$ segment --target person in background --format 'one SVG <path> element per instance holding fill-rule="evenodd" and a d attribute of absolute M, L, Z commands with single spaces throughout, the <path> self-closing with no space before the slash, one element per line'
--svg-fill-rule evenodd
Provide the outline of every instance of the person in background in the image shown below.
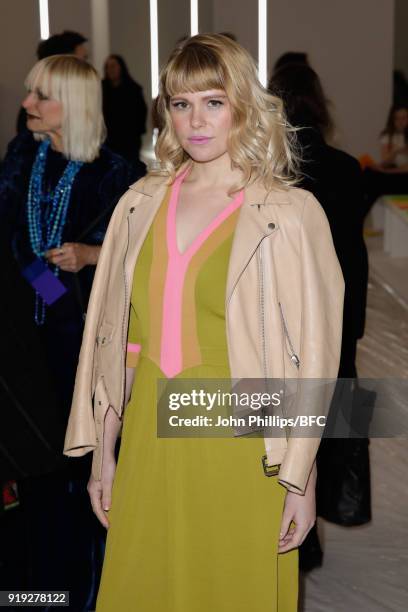
<path fill-rule="evenodd" d="M 404 107 L 408 107 L 408 83 L 405 75 L 402 70 L 393 70 L 393 106 Z"/>
<path fill-rule="evenodd" d="M 87 60 L 88 56 L 88 52 L 86 44 L 87 40 L 82 34 L 72 31 L 65 30 L 62 33 L 53 35 L 47 39 L 39 41 L 36 53 L 38 60 L 40 60 L 53 55 L 70 54 L 74 55 L 80 59 Z M 17 119 L 17 133 L 27 129 L 26 124 L 26 114 L 25 109 L 21 106 Z"/>
<path fill-rule="evenodd" d="M 310 66 L 308 57 L 307 53 L 303 52 L 285 52 L 277 59 L 274 65 L 273 70 L 273 75 L 281 68 L 285 66 L 290 65 L 297 64 L 295 65 L 302 64 L 308 66 Z"/>
<path fill-rule="evenodd" d="M 302 162 L 300 168 L 302 187 L 312 192 L 321 203 L 329 221 L 335 247 L 342 269 L 345 280 L 345 296 L 342 350 L 340 366 L 340 377 L 356 377 L 355 359 L 357 340 L 363 337 L 365 324 L 366 297 L 368 276 L 368 258 L 363 236 L 363 226 L 364 210 L 362 175 L 358 161 L 348 154 L 327 144 L 333 130 L 333 123 L 329 112 L 327 100 L 319 77 L 310 66 L 299 64 L 285 66 L 275 73 L 269 83 L 270 91 L 282 97 L 289 122 L 298 128 L 297 137 L 301 150 Z"/>
<path fill-rule="evenodd" d="M 342 270 L 345 282 L 342 342 L 339 372 L 339 378 L 357 378 L 356 363 L 357 342 L 364 334 L 368 276 L 368 258 L 363 236 L 364 204 L 363 177 L 358 161 L 346 153 L 327 144 L 333 130 L 333 125 L 324 91 L 318 75 L 311 67 L 304 64 L 285 65 L 273 74 L 269 83 L 271 93 L 282 97 L 289 122 L 298 128 L 297 135 L 301 150 L 302 162 L 300 167 L 302 187 L 312 192 L 321 204 L 328 218 L 336 251 Z M 343 444 L 342 440 L 323 439 L 318 452 L 318 467 L 317 508 L 323 504 L 319 497 L 319 491 L 330 491 L 330 482 L 325 481 L 330 475 L 330 468 L 322 475 L 321 465 L 331 465 L 333 454 L 338 451 L 337 444 Z M 300 567 L 306 570 L 320 564 L 322 556 L 315 527 L 300 548 Z"/>
<path fill-rule="evenodd" d="M 121 155 L 133 165 L 139 165 L 139 157 L 142 140 L 142 136 L 146 131 L 147 106 L 144 99 L 142 87 L 131 77 L 125 61 L 122 56 L 114 54 L 108 57 L 105 63 L 103 84 L 103 107 L 104 117 L 107 129 L 107 139 L 106 143 L 109 148 Z"/>
<path fill-rule="evenodd" d="M 366 196 L 366 213 L 380 196 L 390 194 L 408 194 L 408 107 L 404 105 L 395 105 L 390 110 L 385 128 L 380 135 L 380 148 L 381 162 L 366 168 L 364 172 Z"/>
<path fill-rule="evenodd" d="M 37 48 L 37 56 L 39 60 L 52 55 L 63 54 L 70 54 L 74 55 L 80 59 L 84 60 L 88 59 L 87 39 L 81 34 L 77 32 L 68 30 L 64 30 L 62 33 L 56 34 L 44 40 L 40 41 Z"/>
<path fill-rule="evenodd" d="M 20 338 L 19 326 L 12 332 L 5 326 L 3 342 L 8 340 L 9 354 L 4 370 L 10 397 L 15 398 L 27 417 L 26 423 L 38 423 L 38 411 L 50 410 L 49 420 L 53 422 L 56 412 L 63 426 L 68 416 L 87 305 L 96 265 L 108 222 L 116 202 L 131 182 L 128 163 L 102 144 L 105 138 L 102 104 L 101 82 L 95 68 L 72 55 L 55 55 L 39 61 L 31 70 L 26 80 L 27 96 L 23 103 L 27 118 L 27 129 L 10 142 L 0 175 L 0 217 L 3 248 L 6 244 L 15 264 L 15 276 L 11 266 L 2 272 L 6 286 L 14 288 L 3 303 L 14 299 L 13 310 L 25 318 L 21 330 L 30 325 L 30 334 L 35 332 L 38 353 L 45 356 L 47 368 L 43 383 L 56 390 L 56 405 L 42 403 L 42 393 L 35 394 L 39 381 L 32 380 L 30 397 L 23 402 L 24 391 L 21 387 L 22 348 L 26 337 Z M 70 590 L 73 609 L 84 610 L 91 606 L 98 575 L 98 551 L 104 543 L 88 506 L 86 486 L 89 468 L 88 461 L 70 462 L 65 459 L 55 471 L 31 477 L 29 460 L 17 443 L 14 458 L 26 463 L 27 477 L 18 482 L 24 529 L 28 536 L 29 578 L 26 588 Z M 56 428 L 45 442 L 62 454 L 62 441 Z M 24 283 L 24 293 L 14 290 Z M 17 433 L 8 431 L 8 438 L 14 438 Z"/>
<path fill-rule="evenodd" d="M 404 106 L 396 106 L 391 109 L 387 120 L 387 124 L 380 137 L 381 151 L 381 168 L 388 172 L 397 173 L 401 173 L 408 172 L 408 107 Z"/>

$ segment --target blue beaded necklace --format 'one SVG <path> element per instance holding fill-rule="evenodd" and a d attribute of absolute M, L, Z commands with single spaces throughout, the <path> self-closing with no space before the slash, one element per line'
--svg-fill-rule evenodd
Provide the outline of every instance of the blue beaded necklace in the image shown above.
<path fill-rule="evenodd" d="M 45 259 L 45 253 L 52 248 L 60 248 L 62 241 L 62 237 L 69 205 L 71 192 L 74 180 L 84 162 L 69 161 L 54 190 L 46 194 L 43 183 L 47 156 L 51 140 L 47 139 L 40 144 L 32 169 L 30 178 L 27 202 L 27 216 L 29 236 L 32 251 L 38 258 Z M 37 325 L 44 325 L 45 315 L 45 303 L 37 291 L 36 293 L 35 314 L 34 318 Z M 55 276 L 59 276 L 59 268 L 54 266 L 53 272 Z"/>

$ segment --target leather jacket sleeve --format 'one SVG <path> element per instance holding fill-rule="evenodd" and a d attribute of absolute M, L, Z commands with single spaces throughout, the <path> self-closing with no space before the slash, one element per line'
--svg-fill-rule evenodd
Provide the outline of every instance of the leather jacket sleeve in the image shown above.
<path fill-rule="evenodd" d="M 300 361 L 297 392 L 294 413 L 300 415 L 327 416 L 338 372 L 341 347 L 344 289 L 344 282 L 340 266 L 336 255 L 328 222 L 324 211 L 313 195 L 309 194 L 305 199 L 300 230 L 301 304 L 302 319 L 299 357 Z M 302 438 L 300 428 L 295 428 L 288 440 L 288 447 L 279 472 L 279 481 L 290 490 L 299 493 L 304 493 L 321 438 Z M 327 384 L 322 384 L 322 380 L 314 382 L 308 379 L 327 379 Z"/>
<path fill-rule="evenodd" d="M 93 397 L 95 390 L 96 341 L 101 320 L 103 316 L 103 307 L 106 297 L 111 265 L 112 255 L 115 246 L 118 229 L 123 219 L 123 215 L 129 192 L 122 197 L 111 218 L 99 257 L 89 302 L 78 365 L 73 398 L 65 439 L 64 454 L 72 457 L 81 456 L 96 449 L 98 445 L 94 416 L 93 403 Z"/>

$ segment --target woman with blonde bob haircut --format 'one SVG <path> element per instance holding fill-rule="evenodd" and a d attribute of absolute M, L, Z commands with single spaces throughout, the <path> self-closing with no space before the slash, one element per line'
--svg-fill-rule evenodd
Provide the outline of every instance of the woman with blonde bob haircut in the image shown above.
<path fill-rule="evenodd" d="M 163 126 L 156 148 L 159 168 L 130 188 L 116 208 L 102 250 L 91 295 L 64 452 L 75 457 L 94 450 L 92 471 L 88 486 L 93 510 L 109 532 L 96 611 L 193 612 L 294 612 L 297 608 L 297 550 L 315 521 L 315 460 L 319 436 L 271 434 L 261 421 L 252 429 L 229 414 L 222 401 L 209 401 L 204 380 L 215 380 L 209 391 L 229 391 L 224 382 L 242 380 L 243 403 L 249 390 L 256 401 L 261 390 L 279 388 L 285 379 L 336 378 L 340 353 L 343 282 L 326 217 L 312 194 L 294 187 L 296 163 L 292 129 L 285 120 L 281 101 L 267 93 L 258 81 L 253 60 L 239 44 L 222 35 L 195 35 L 176 47 L 162 73 L 158 107 Z M 295 415 L 322 415 L 316 392 L 311 403 L 306 396 L 290 403 Z M 117 466 L 114 449 L 122 425 L 122 440 Z M 173 383 L 170 390 L 156 385 L 160 378 Z"/>
<path fill-rule="evenodd" d="M 88 63 L 69 55 L 55 55 L 43 59 L 36 63 L 28 75 L 25 84 L 28 92 L 39 92 L 41 96 L 49 98 L 61 103 L 63 111 L 61 124 L 62 140 L 62 150 L 66 158 L 74 161 L 93 162 L 98 155 L 106 134 L 102 111 L 102 96 L 100 79 L 95 69 Z M 47 137 L 43 133 L 34 131 L 35 138 L 42 140 Z"/>
<path fill-rule="evenodd" d="M 86 310 L 96 264 L 111 213 L 120 196 L 125 192 L 131 180 L 126 162 L 103 146 L 105 132 L 101 106 L 101 84 L 95 69 L 75 56 L 59 55 L 40 60 L 31 70 L 26 80 L 27 95 L 23 102 L 27 128 L 11 142 L 0 171 L 0 219 L 2 245 L 11 264 L 2 267 L 7 285 L 12 287 L 7 318 L 13 313 L 17 321 L 11 346 L 6 377 L 9 388 L 14 388 L 29 423 L 42 423 L 34 431 L 43 430 L 43 423 L 47 423 L 47 433 L 40 439 L 27 424 L 27 432 L 8 432 L 11 440 L 23 435 L 35 440 L 29 451 L 16 448 L 16 463 L 23 466 L 27 478 L 18 486 L 31 566 L 27 570 L 31 582 L 20 587 L 45 590 L 60 589 L 64 583 L 71 593 L 71 606 L 77 610 L 85 609 L 86 602 L 92 600 L 93 576 L 98 572 L 94 536 L 98 525 L 86 501 L 89 466 L 86 457 L 75 465 L 64 458 L 61 462 L 62 434 L 69 414 Z M 30 366 L 26 387 L 30 389 L 29 402 L 21 384 L 21 358 L 12 347 L 27 346 L 23 330 L 32 334 L 30 362 L 44 364 L 42 375 L 34 375 Z M 79 529 L 76 520 L 78 515 L 84 520 Z M 81 564 L 71 562 L 78 554 Z M 51 402 L 51 390 L 55 390 L 56 397 Z"/>

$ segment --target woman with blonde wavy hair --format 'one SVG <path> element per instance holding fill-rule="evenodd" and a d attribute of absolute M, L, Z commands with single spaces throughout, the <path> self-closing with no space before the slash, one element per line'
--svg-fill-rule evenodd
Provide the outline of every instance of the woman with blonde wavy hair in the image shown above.
<path fill-rule="evenodd" d="M 240 435 L 222 405 L 206 405 L 204 389 L 224 390 L 223 379 L 245 379 L 256 400 L 267 379 L 336 377 L 339 360 L 343 283 L 325 215 L 312 194 L 296 188 L 296 155 L 292 130 L 285 120 L 281 102 L 260 85 L 252 58 L 239 44 L 224 35 L 195 35 L 177 46 L 162 72 L 158 108 L 164 123 L 156 148 L 160 168 L 132 186 L 117 206 L 104 243 L 93 286 L 64 450 L 66 455 L 79 456 L 94 450 L 92 472 L 88 486 L 93 510 L 109 533 L 97 606 L 98 611 L 178 612 L 239 611 L 294 612 L 297 608 L 297 548 L 315 521 L 314 503 L 316 438 L 255 435 Z M 113 450 L 122 424 L 122 440 L 117 464 Z"/>

